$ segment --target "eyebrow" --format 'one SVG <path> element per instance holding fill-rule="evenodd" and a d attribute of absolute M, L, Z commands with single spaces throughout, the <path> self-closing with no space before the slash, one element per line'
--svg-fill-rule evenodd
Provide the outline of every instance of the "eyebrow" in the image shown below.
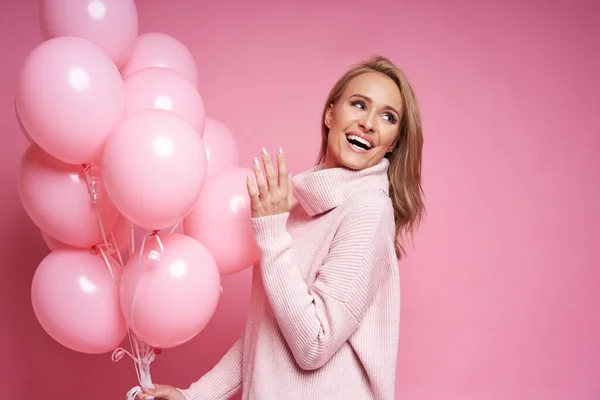
<path fill-rule="evenodd" d="M 365 95 L 359 94 L 354 94 L 350 97 L 358 97 L 363 99 L 367 101 L 372 103 L 373 101 L 371 98 Z M 394 112 L 399 116 L 401 115 L 400 112 L 393 107 L 388 105 L 384 105 L 384 109 L 386 109 Z"/>

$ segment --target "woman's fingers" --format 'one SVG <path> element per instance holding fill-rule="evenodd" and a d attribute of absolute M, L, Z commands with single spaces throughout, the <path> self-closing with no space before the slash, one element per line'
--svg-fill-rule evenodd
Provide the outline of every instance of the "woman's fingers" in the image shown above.
<path fill-rule="evenodd" d="M 293 197 L 293 179 L 291 173 L 288 173 L 288 196 L 287 194 L 288 206 L 291 208 L 293 204 L 294 195 Z"/>
<path fill-rule="evenodd" d="M 150 400 L 155 399 L 155 397 L 143 392 L 140 392 L 136 395 L 135 400 Z"/>
<path fill-rule="evenodd" d="M 262 164 L 256 156 L 253 161 L 253 167 L 255 179 L 251 176 L 248 176 L 246 184 L 248 193 L 250 197 L 253 217 L 278 214 L 289 210 L 291 204 L 290 199 L 292 195 L 292 185 L 291 178 L 284 154 L 282 148 L 277 152 L 276 167 L 266 149 L 262 148 Z"/>
<path fill-rule="evenodd" d="M 246 182 L 248 193 L 252 201 L 258 201 L 258 198 L 259 194 L 258 189 L 251 175 L 248 175 Z"/>
<path fill-rule="evenodd" d="M 282 196 L 287 197 L 289 188 L 289 170 L 287 166 L 285 156 L 281 147 L 278 152 L 278 176 L 279 188 Z"/>
<path fill-rule="evenodd" d="M 256 184 L 258 189 L 259 195 L 264 198 L 268 193 L 268 185 L 264 174 L 263 169 L 259 160 L 256 156 L 253 161 L 253 167 L 256 179 Z"/>
<path fill-rule="evenodd" d="M 269 193 L 274 194 L 277 192 L 277 174 L 276 172 L 270 156 L 265 148 L 263 146 L 262 151 L 262 157 L 265 171 L 266 175 L 266 180 L 268 188 Z"/>

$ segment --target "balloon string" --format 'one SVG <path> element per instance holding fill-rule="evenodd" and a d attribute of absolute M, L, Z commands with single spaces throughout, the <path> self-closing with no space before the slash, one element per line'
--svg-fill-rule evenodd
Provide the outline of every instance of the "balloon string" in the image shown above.
<path fill-rule="evenodd" d="M 149 235 L 145 234 L 142 240 L 139 252 L 136 274 L 135 278 L 131 304 L 130 309 L 130 314 L 129 319 L 131 327 L 134 328 L 134 311 L 139 280 L 141 272 L 141 267 L 144 254 L 145 245 Z"/>
<path fill-rule="evenodd" d="M 105 250 L 100 247 L 98 247 L 98 249 L 110 273 L 113 280 L 118 289 L 120 283 L 116 276 L 112 265 L 105 251 Z"/>
<path fill-rule="evenodd" d="M 155 358 L 155 354 L 159 354 L 158 349 L 153 349 L 147 344 L 139 339 L 133 331 L 129 330 L 129 337 L 132 348 L 135 354 L 133 354 L 121 348 L 118 348 L 113 352 L 112 361 L 117 362 L 125 355 L 129 356 L 134 362 L 138 379 L 141 386 L 136 386 L 128 391 L 126 398 L 129 400 L 135 400 L 135 396 L 142 391 L 141 387 L 153 389 L 155 388 L 152 382 L 150 372 L 150 366 Z"/>
<path fill-rule="evenodd" d="M 133 359 L 137 377 L 140 382 L 140 373 L 139 366 L 137 362 L 137 357 L 130 352 L 120 347 L 114 350 L 112 354 L 111 358 L 113 362 L 117 362 L 125 355 L 127 355 Z M 111 273 L 111 275 L 115 284 L 120 285 L 117 281 L 111 264 L 105 251 L 101 248 L 97 247 L 98 251 L 100 252 L 107 267 Z M 128 327 L 128 334 L 131 347 L 137 353 L 135 350 L 137 347 L 132 337 L 132 331 Z"/>
<path fill-rule="evenodd" d="M 111 256 L 114 253 L 116 253 L 121 268 L 124 268 L 124 262 L 122 257 L 116 240 L 112 231 L 110 233 L 112 243 L 109 243 L 105 228 L 101 217 L 98 205 L 100 201 L 97 191 L 97 184 L 96 180 L 91 173 L 92 169 L 96 168 L 94 165 L 84 164 L 83 167 L 88 189 L 95 212 L 96 217 L 101 234 L 104 246 Z M 107 266 L 115 282 L 116 282 L 114 272 L 112 268 L 112 264 L 107 260 L 107 256 L 102 250 L 100 245 L 95 247 L 101 251 L 102 251 L 102 255 L 107 262 Z M 97 253 L 93 248 L 92 253 Z"/>
<path fill-rule="evenodd" d="M 177 224 L 172 227 L 169 233 L 172 234 L 174 233 L 177 228 L 178 228 L 181 223 L 182 222 L 178 222 Z"/>
<path fill-rule="evenodd" d="M 130 316 L 129 320 L 130 328 L 129 337 L 134 356 L 133 358 L 138 380 L 138 381 L 142 386 L 149 380 L 151 385 L 151 380 L 149 376 L 149 363 L 153 360 L 151 359 L 143 357 L 147 355 L 147 344 L 141 341 L 134 332 L 134 311 L 138 285 L 141 269 L 141 265 L 148 234 L 143 237 L 140 248 L 134 285 L 132 296 L 132 302 L 130 308 Z M 148 367 L 144 368 L 145 363 Z"/>
<path fill-rule="evenodd" d="M 133 360 L 138 380 L 141 386 L 136 386 L 129 391 L 126 398 L 129 400 L 134 400 L 136 395 L 142 391 L 141 387 L 150 388 L 154 388 L 151 377 L 150 369 L 151 363 L 155 360 L 155 355 L 161 353 L 160 349 L 154 348 L 143 341 L 134 333 L 134 311 L 136 298 L 141 271 L 142 262 L 147 241 L 150 236 L 155 236 L 156 232 L 144 234 L 139 251 L 136 274 L 134 282 L 134 287 L 132 295 L 132 303 L 130 309 L 130 327 L 128 330 L 128 335 L 132 353 L 122 348 L 118 348 L 113 351 L 112 360 L 117 363 L 125 354 Z M 152 250 L 148 256 L 150 258 L 160 259 L 160 254 L 162 254 L 163 247 L 160 238 L 156 237 L 161 249 L 161 253 Z M 158 257 L 152 257 L 153 252 L 158 254 Z M 134 244 L 130 243 L 130 253 Z M 133 224 L 132 226 L 132 236 L 133 234 Z"/>
<path fill-rule="evenodd" d="M 111 237 L 112 245 L 113 245 L 121 268 L 124 268 L 124 264 L 125 265 L 117 242 L 113 232 L 111 231 L 110 235 Z"/>
<path fill-rule="evenodd" d="M 164 252 L 164 247 L 161 239 L 157 231 L 154 231 L 152 234 L 155 238 L 156 239 L 158 244 L 160 248 L 160 254 L 162 255 Z"/>
<path fill-rule="evenodd" d="M 151 250 L 147 256 L 148 258 L 160 262 L 164 249 L 163 243 L 156 230 L 144 235 L 140 248 L 134 285 L 130 310 L 130 340 L 134 354 L 129 353 L 122 349 L 115 350 L 115 352 L 120 351 L 117 355 L 120 360 L 125 353 L 134 360 L 138 374 L 138 381 L 142 387 L 150 388 L 154 388 L 151 377 L 150 367 L 155 358 L 155 354 L 159 353 L 161 349 L 155 349 L 141 340 L 134 332 L 134 312 L 137 296 L 138 285 L 141 273 L 142 261 L 145 253 L 144 251 L 149 237 L 154 237 L 161 251 Z M 136 386 L 129 391 L 126 398 L 133 400 L 141 390 L 140 386 Z"/>
<path fill-rule="evenodd" d="M 132 326 L 128 328 L 128 334 L 129 340 L 133 353 L 119 347 L 113 351 L 112 358 L 113 362 L 118 362 L 124 355 L 128 355 L 134 362 L 138 382 L 144 387 L 149 388 L 154 388 L 150 373 L 150 364 L 155 360 L 155 354 L 159 354 L 160 349 L 155 349 L 140 339 L 133 330 L 133 312 L 137 291 L 137 287 L 140 275 L 142 258 L 144 253 L 144 246 L 149 235 L 146 234 L 142 242 L 138 263 L 131 308 L 130 313 Z M 100 229 L 105 249 L 100 245 L 92 247 L 92 253 L 98 252 L 101 254 L 115 284 L 119 287 L 119 283 L 112 265 L 109 259 L 109 254 L 116 253 L 121 268 L 124 268 L 124 262 L 117 242 L 112 231 L 110 233 L 112 244 L 109 244 L 108 238 L 102 220 L 98 206 L 100 199 L 98 198 L 96 182 L 90 171 L 97 167 L 85 163 L 83 166 L 88 188 L 92 202 L 95 208 L 99 229 Z M 134 225 L 131 223 L 130 230 L 129 253 L 130 258 L 134 252 L 135 248 Z M 136 386 L 127 393 L 127 400 L 135 400 L 135 397 L 141 390 L 140 386 Z M 162 242 L 155 231 L 151 234 L 156 237 L 158 243 L 161 251 L 158 257 L 153 257 L 159 260 L 164 250 Z"/>
<path fill-rule="evenodd" d="M 106 232 L 104 228 L 98 207 L 99 200 L 97 190 L 97 184 L 96 179 L 92 176 L 91 171 L 94 167 L 94 166 L 87 164 L 83 164 L 84 173 L 88 187 L 88 190 L 93 204 L 96 212 L 96 215 L 103 242 L 106 247 L 109 248 L 109 244 L 107 238 Z"/>
<path fill-rule="evenodd" d="M 131 224 L 130 227 L 130 232 L 129 249 L 129 257 L 131 257 L 134 252 L 135 248 L 135 228 L 134 224 Z"/>

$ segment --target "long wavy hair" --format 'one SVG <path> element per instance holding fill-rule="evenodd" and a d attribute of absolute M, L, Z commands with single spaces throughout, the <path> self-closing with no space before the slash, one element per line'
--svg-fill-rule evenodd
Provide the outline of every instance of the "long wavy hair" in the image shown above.
<path fill-rule="evenodd" d="M 325 116 L 328 108 L 338 102 L 348 84 L 357 76 L 370 72 L 378 72 L 392 79 L 399 89 L 402 99 L 403 107 L 399 125 L 398 138 L 395 148 L 385 156 L 390 162 L 388 173 L 390 197 L 393 205 L 396 233 L 395 249 L 397 258 L 402 259 L 406 254 L 405 241 L 408 237 L 412 240 L 425 212 L 421 179 L 423 138 L 420 112 L 415 94 L 404 72 L 385 57 L 379 56 L 374 56 L 350 69 L 342 75 L 331 89 L 324 108 L 322 118 L 322 139 L 320 152 L 317 160 L 317 164 L 324 162 L 326 154 L 329 129 L 325 124 Z"/>

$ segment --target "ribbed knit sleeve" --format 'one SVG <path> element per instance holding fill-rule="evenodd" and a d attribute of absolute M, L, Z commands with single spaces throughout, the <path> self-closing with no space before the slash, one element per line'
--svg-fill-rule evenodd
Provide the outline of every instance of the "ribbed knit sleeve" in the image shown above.
<path fill-rule="evenodd" d="M 185 396 L 186 400 L 224 400 L 230 398 L 240 390 L 242 383 L 242 361 L 244 341 L 244 336 L 237 340 L 231 348 L 215 366 L 215 367 L 187 389 L 179 391 Z"/>
<path fill-rule="evenodd" d="M 261 253 L 261 270 L 265 290 L 280 328 L 298 364 L 302 369 L 311 370 L 319 368 L 328 361 L 357 328 L 366 309 L 371 305 L 379 283 L 389 269 L 394 236 L 393 211 L 389 198 L 380 191 L 368 191 L 349 201 L 323 264 L 318 268 L 316 281 L 308 288 L 297 266 L 294 251 L 315 252 L 317 248 L 292 249 L 292 238 L 285 228 L 289 213 L 253 219 L 253 227 Z"/>

